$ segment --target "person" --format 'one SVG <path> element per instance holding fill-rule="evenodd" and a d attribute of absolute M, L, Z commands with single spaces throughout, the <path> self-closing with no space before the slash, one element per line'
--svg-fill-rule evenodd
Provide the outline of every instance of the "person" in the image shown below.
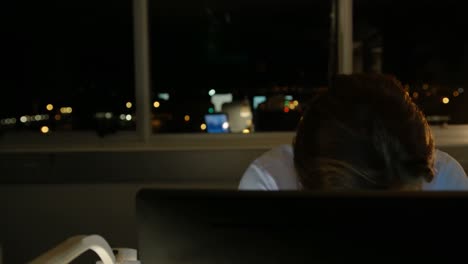
<path fill-rule="evenodd" d="M 267 152 L 255 160 L 246 170 L 239 184 L 239 190 L 421 190 L 441 190 L 445 191 L 460 190 L 468 190 L 468 179 L 463 169 L 457 161 L 445 152 L 435 149 L 430 128 L 424 116 L 395 78 L 382 75 L 340 75 L 334 79 L 329 89 L 312 100 L 299 123 L 295 138 L 292 145 L 282 145 Z"/>

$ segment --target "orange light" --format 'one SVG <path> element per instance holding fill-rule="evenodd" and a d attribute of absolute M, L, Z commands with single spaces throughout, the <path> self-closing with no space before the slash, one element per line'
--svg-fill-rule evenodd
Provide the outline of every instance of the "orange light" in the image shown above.
<path fill-rule="evenodd" d="M 186 122 L 190 121 L 190 116 L 189 115 L 186 115 L 185 114 L 184 119 Z"/>
<path fill-rule="evenodd" d="M 54 107 L 53 106 L 52 104 L 48 104 L 46 107 L 46 108 L 48 111 L 52 111 Z"/>
<path fill-rule="evenodd" d="M 287 113 L 291 110 L 287 107 L 284 107 L 283 111 L 286 113 Z"/>
<path fill-rule="evenodd" d="M 157 119 L 154 119 L 151 121 L 152 127 L 160 127 L 162 123 L 161 120 Z"/>
<path fill-rule="evenodd" d="M 61 107 L 60 110 L 61 113 L 64 114 L 71 114 L 73 110 L 71 107 Z"/>
<path fill-rule="evenodd" d="M 454 91 L 453 94 L 454 98 L 455 97 L 459 96 L 459 92 L 458 91 Z"/>
<path fill-rule="evenodd" d="M 416 99 L 419 97 L 419 93 L 417 92 L 413 92 L 413 98 Z"/>
<path fill-rule="evenodd" d="M 57 121 L 61 120 L 61 115 L 57 114 L 56 114 L 54 118 L 55 118 L 56 122 Z"/>
<path fill-rule="evenodd" d="M 49 128 L 47 126 L 43 126 L 42 128 L 41 126 L 41 131 L 44 135 L 45 134 L 49 132 Z"/>

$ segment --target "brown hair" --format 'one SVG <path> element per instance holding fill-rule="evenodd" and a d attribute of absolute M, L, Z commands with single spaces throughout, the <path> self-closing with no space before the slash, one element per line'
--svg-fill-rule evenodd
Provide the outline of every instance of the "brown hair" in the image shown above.
<path fill-rule="evenodd" d="M 327 91 L 320 95 L 311 102 L 298 127 L 294 144 L 294 159 L 300 181 L 304 189 L 346 190 L 351 189 L 396 189 L 421 188 L 422 180 L 431 181 L 434 175 L 433 168 L 434 145 L 430 129 L 424 116 L 395 78 L 381 75 L 351 75 L 336 77 Z"/>

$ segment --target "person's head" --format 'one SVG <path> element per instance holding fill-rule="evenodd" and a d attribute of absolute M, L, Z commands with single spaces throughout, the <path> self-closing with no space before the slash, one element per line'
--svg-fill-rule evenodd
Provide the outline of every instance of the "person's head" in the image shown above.
<path fill-rule="evenodd" d="M 420 189 L 424 181 L 431 181 L 434 175 L 433 166 L 434 145 L 430 129 L 422 113 L 413 102 L 397 80 L 391 77 L 380 75 L 351 75 L 336 77 L 327 91 L 319 95 L 311 101 L 298 127 L 294 143 L 294 161 L 303 189 L 327 190 L 380 189 Z"/>

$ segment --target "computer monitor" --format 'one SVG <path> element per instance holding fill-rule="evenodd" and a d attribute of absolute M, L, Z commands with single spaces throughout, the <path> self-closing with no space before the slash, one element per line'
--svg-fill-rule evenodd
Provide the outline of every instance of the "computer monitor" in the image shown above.
<path fill-rule="evenodd" d="M 466 226 L 468 219 L 464 213 L 468 208 L 468 195 L 464 193 L 320 193 L 294 192 L 258 192 L 183 190 L 142 190 L 137 196 L 137 209 L 139 252 L 142 263 L 162 263 L 166 264 L 185 263 L 254 263 L 258 264 L 287 263 L 419 263 L 426 261 L 440 261 L 444 263 L 452 263 L 459 258 L 466 258 L 465 247 L 468 232 Z"/>

